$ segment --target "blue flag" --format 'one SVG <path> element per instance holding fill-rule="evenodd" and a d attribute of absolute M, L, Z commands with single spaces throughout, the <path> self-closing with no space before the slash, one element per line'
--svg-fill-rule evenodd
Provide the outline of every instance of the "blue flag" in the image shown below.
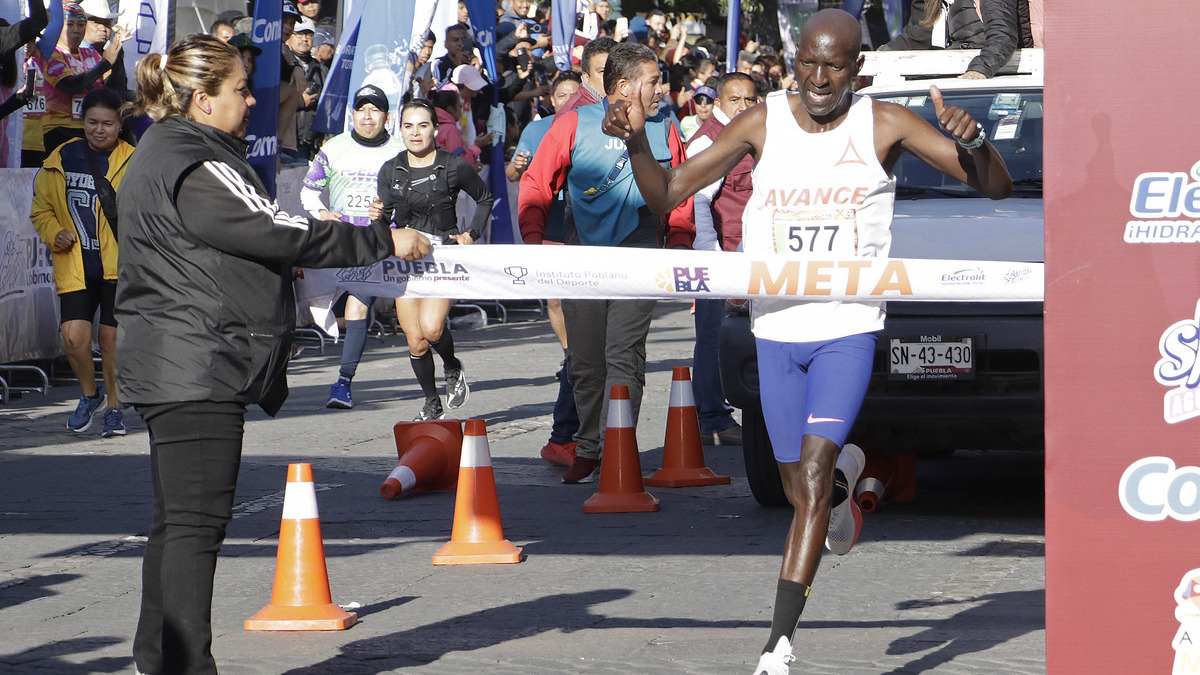
<path fill-rule="evenodd" d="M 352 60 L 351 72 L 346 85 L 347 98 L 363 86 L 370 84 L 380 88 L 387 96 L 390 108 L 388 131 L 394 135 L 399 132 L 401 102 L 410 84 L 409 68 L 414 39 L 415 2 L 388 2 L 363 0 L 355 5 L 361 8 Z"/>
<path fill-rule="evenodd" d="M 43 60 L 48 60 L 54 52 L 64 25 L 64 12 L 61 0 L 52 0 L 49 5 L 49 19 L 48 24 L 37 44 Z M 43 0 L 30 0 L 36 2 L 40 2 Z"/>
<path fill-rule="evenodd" d="M 256 57 L 253 78 L 253 93 L 256 103 L 252 109 L 246 137 L 248 145 L 248 160 L 263 182 L 271 198 L 276 197 L 276 176 L 278 149 L 278 121 L 280 93 L 282 0 L 256 2 L 255 13 L 251 33 L 252 42 L 261 49 L 262 53 Z"/>
<path fill-rule="evenodd" d="M 577 0 L 552 0 L 552 41 L 554 61 L 557 69 L 564 72 L 571 70 L 571 53 L 574 43 L 577 14 Z"/>
<path fill-rule="evenodd" d="M 352 93 L 351 82 L 363 4 L 359 2 L 352 6 L 350 15 L 346 18 L 342 35 L 336 50 L 328 76 L 318 104 L 313 125 L 315 133 L 335 135 L 344 132 L 349 98 Z"/>
<path fill-rule="evenodd" d="M 494 198 L 494 203 L 491 216 L 490 239 L 491 243 L 504 244 L 514 243 L 514 234 L 509 210 L 507 178 L 504 169 L 504 149 L 502 143 L 494 143 L 490 146 L 489 163 L 489 187 Z M 495 82 L 498 78 L 495 48 L 496 12 L 496 0 L 465 0 L 471 23 L 475 33 L 475 41 L 482 55 L 485 67 L 493 83 L 492 89 L 493 104 L 499 104 L 499 88 Z"/>

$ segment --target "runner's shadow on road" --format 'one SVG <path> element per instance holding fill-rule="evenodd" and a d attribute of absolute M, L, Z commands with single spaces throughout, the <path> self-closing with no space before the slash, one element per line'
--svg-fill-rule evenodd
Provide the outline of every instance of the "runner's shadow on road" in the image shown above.
<path fill-rule="evenodd" d="M 114 673 L 132 667 L 132 657 L 103 657 L 80 663 L 73 663 L 60 658 L 67 655 L 87 653 L 124 642 L 122 639 L 113 637 L 87 637 L 63 640 L 41 645 L 13 654 L 0 654 L 0 667 L 13 666 L 14 670 L 5 672 L 47 672 L 62 675 L 86 675 L 94 673 Z"/>
<path fill-rule="evenodd" d="M 552 595 L 454 617 L 408 630 L 353 642 L 343 645 L 341 654 L 316 664 L 288 671 L 288 675 L 318 675 L 328 673 L 374 674 L 405 668 L 418 668 L 437 661 L 451 652 L 469 652 L 556 630 L 570 633 L 574 631 L 619 628 L 769 628 L 769 621 L 707 621 L 680 617 L 636 618 L 610 616 L 591 611 L 593 606 L 622 599 L 634 594 L 632 589 L 611 588 L 584 592 Z"/>
<path fill-rule="evenodd" d="M 59 595 L 59 591 L 51 590 L 50 587 L 65 583 L 80 578 L 78 574 L 63 574 L 56 574 L 40 575 L 22 580 L 9 586 L 0 588 L 0 611 L 26 602 L 50 596 Z"/>
<path fill-rule="evenodd" d="M 885 652 L 890 656 L 913 654 L 931 649 L 938 649 L 883 674 L 896 675 L 925 672 L 941 668 L 960 656 L 988 650 L 1029 633 L 1044 629 L 1045 596 L 1041 589 L 995 593 L 964 599 L 929 599 L 908 601 L 896 604 L 899 610 L 913 610 L 952 605 L 972 605 L 946 619 L 910 619 L 875 621 L 802 621 L 799 630 L 925 627 L 921 632 L 892 641 Z"/>

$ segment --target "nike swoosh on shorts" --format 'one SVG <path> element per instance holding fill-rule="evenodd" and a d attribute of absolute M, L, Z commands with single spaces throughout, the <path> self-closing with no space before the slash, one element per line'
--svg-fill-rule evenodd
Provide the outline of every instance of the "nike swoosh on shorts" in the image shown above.
<path fill-rule="evenodd" d="M 831 418 L 815 417 L 810 413 L 806 422 L 810 424 L 819 423 L 840 423 L 846 421 L 839 418 Z"/>

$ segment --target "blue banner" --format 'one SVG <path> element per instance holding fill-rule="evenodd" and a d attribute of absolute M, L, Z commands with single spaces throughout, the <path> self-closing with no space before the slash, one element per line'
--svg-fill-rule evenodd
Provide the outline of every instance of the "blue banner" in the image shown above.
<path fill-rule="evenodd" d="M 490 242 L 500 244 L 510 244 L 515 242 L 509 207 L 507 178 L 504 169 L 504 152 L 503 143 L 497 142 L 490 145 L 489 162 L 489 186 L 495 201 L 491 215 Z M 496 0 L 465 0 L 472 26 L 475 33 L 475 42 L 482 55 L 488 78 L 494 81 L 498 73 L 495 50 L 496 8 Z M 494 83 L 491 89 L 493 103 L 499 105 L 499 89 Z"/>
<path fill-rule="evenodd" d="M 553 55 L 556 67 L 563 72 L 571 70 L 571 53 L 574 43 L 577 18 L 577 0 L 552 0 L 552 39 Z"/>
<path fill-rule="evenodd" d="M 51 0 L 49 4 L 49 19 L 48 24 L 41 37 L 36 43 L 44 61 L 49 59 L 55 50 L 64 24 L 64 12 L 61 0 Z M 44 0 L 30 0 L 34 2 L 41 2 Z"/>
<path fill-rule="evenodd" d="M 342 34 L 323 90 L 318 104 L 313 124 L 315 133 L 335 135 L 345 131 L 348 101 L 352 91 L 350 87 L 359 32 L 362 6 L 361 2 L 354 5 L 345 20 Z"/>
<path fill-rule="evenodd" d="M 280 93 L 282 0 L 260 0 L 256 4 L 251 33 L 252 42 L 261 49 L 262 53 L 256 57 L 253 78 L 253 93 L 256 103 L 252 109 L 246 137 L 248 145 L 248 160 L 262 180 L 271 198 L 276 197 L 276 178 L 278 147 L 278 118 Z"/>

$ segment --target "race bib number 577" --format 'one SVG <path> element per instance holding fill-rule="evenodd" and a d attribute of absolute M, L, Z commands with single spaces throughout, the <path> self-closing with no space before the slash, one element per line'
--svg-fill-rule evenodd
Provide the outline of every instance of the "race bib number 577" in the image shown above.
<path fill-rule="evenodd" d="M 856 210 L 852 209 L 779 210 L 775 211 L 772 218 L 773 250 L 776 254 L 805 257 L 814 255 L 857 256 Z"/>

